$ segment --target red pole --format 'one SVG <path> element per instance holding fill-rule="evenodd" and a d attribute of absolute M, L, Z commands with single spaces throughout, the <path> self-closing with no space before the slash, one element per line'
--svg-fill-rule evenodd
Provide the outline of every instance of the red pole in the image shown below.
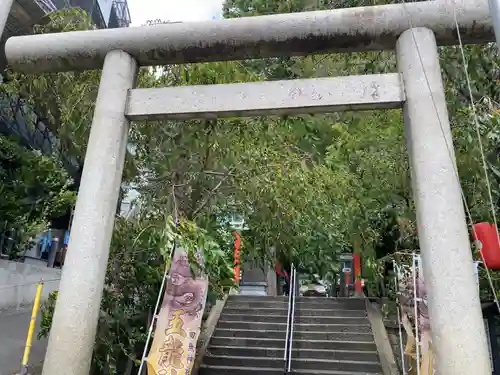
<path fill-rule="evenodd" d="M 236 239 L 234 243 L 235 248 L 234 255 L 234 278 L 237 283 L 241 282 L 240 281 L 240 250 L 241 240 L 240 236 L 238 232 L 234 232 Z"/>
<path fill-rule="evenodd" d="M 353 255 L 354 268 L 355 286 L 355 292 L 358 293 L 362 293 L 361 271 L 361 265 L 360 254 L 358 253 Z"/>

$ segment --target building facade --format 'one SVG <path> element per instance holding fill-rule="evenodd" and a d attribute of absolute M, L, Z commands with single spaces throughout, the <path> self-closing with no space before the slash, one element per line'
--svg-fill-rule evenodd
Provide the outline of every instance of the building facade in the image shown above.
<path fill-rule="evenodd" d="M 131 19 L 127 1 L 125 0 L 43 0 L 46 1 L 53 1 L 56 8 L 61 9 L 69 7 L 78 7 L 83 9 L 91 16 L 94 23 L 98 28 L 114 28 L 127 27 L 131 24 Z"/>

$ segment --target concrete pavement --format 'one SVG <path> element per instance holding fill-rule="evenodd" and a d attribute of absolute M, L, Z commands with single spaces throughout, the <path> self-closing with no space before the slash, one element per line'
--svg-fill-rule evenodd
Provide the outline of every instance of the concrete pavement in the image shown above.
<path fill-rule="evenodd" d="M 27 334 L 31 315 L 31 306 L 27 307 L 22 307 L 18 310 L 14 309 L 0 310 L 0 375 L 10 375 L 19 373 Z M 40 364 L 44 357 L 47 343 L 47 340 L 37 340 L 35 335 L 30 357 L 30 373 L 38 374 L 38 372 L 41 368 Z M 37 320 L 37 334 L 38 330 L 40 315 Z"/>

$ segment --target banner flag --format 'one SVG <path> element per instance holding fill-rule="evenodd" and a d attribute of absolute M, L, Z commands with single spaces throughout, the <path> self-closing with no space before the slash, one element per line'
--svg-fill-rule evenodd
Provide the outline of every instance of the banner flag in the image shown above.
<path fill-rule="evenodd" d="M 183 249 L 176 247 L 161 308 L 157 320 L 153 342 L 147 358 L 148 375 L 190 375 L 195 360 L 197 342 L 201 329 L 202 318 L 207 296 L 208 286 L 208 278 L 204 275 L 194 278 L 189 264 L 187 252 Z M 203 253 L 198 251 L 198 263 L 203 264 Z"/>

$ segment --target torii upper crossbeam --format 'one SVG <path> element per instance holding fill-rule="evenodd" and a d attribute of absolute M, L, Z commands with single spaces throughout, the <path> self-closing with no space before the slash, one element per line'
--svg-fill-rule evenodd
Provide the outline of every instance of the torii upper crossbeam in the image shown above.
<path fill-rule="evenodd" d="M 16 69 L 35 72 L 93 69 L 101 68 L 107 53 L 116 49 L 128 52 L 141 66 L 160 65 L 175 63 L 202 62 L 310 54 L 319 53 L 394 49 L 398 37 L 406 30 L 413 27 L 426 27 L 433 31 L 439 45 L 458 44 L 455 28 L 455 11 L 464 43 L 482 43 L 494 41 L 494 34 L 487 0 L 475 0 L 463 1 L 457 6 L 458 1 L 446 0 L 319 11 L 188 23 L 162 24 L 152 26 L 15 37 L 9 39 L 6 44 L 6 54 L 9 64 Z"/>

